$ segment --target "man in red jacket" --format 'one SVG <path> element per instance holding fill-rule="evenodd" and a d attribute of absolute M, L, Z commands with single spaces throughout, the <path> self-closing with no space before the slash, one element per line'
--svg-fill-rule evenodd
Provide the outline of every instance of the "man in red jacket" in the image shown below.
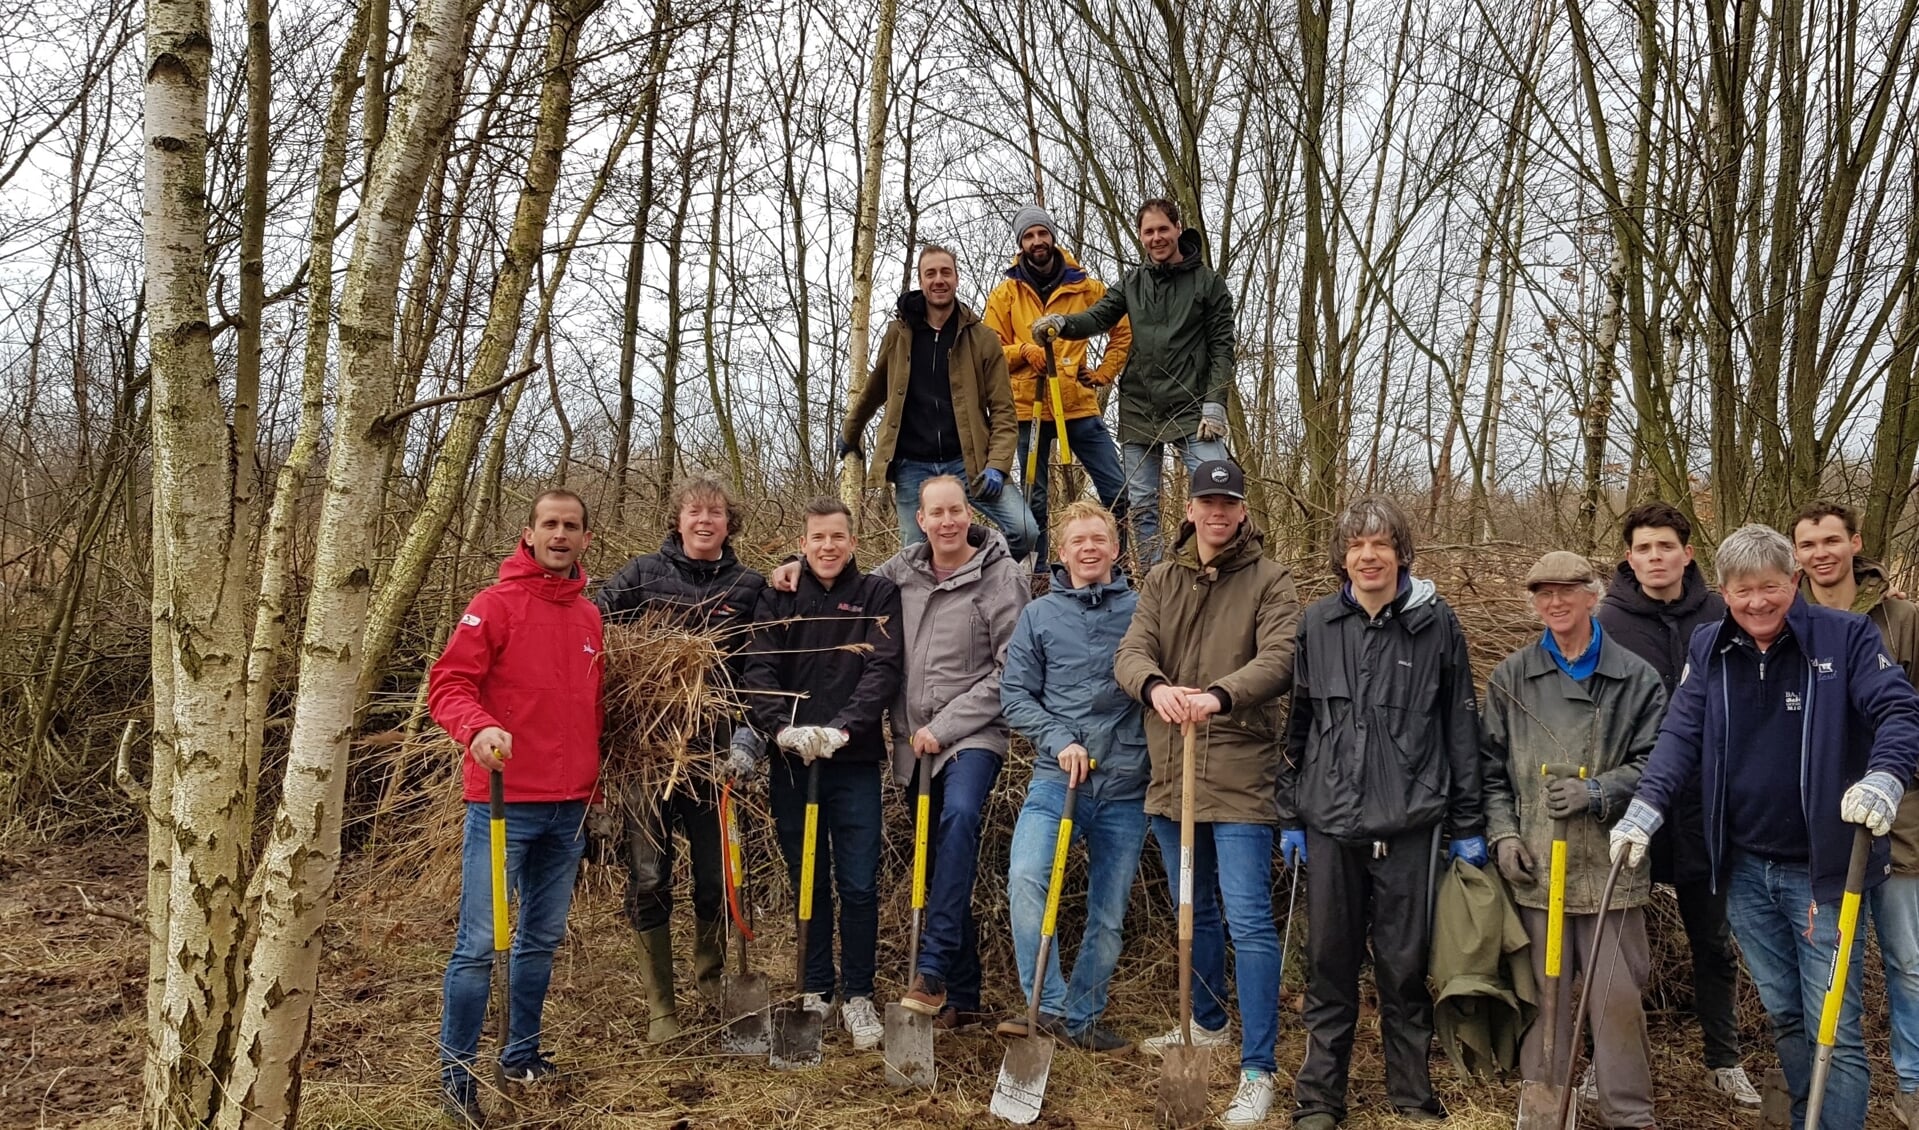
<path fill-rule="evenodd" d="M 552 1074 L 557 1069 L 540 1051 L 541 1015 L 555 951 L 562 938 L 584 840 L 584 811 L 596 788 L 602 710 L 601 615 L 582 594 L 587 578 L 577 561 L 591 542 L 586 504 L 570 490 L 548 490 L 537 497 L 516 551 L 499 566 L 498 582 L 475 596 L 429 674 L 428 702 L 432 716 L 465 751 L 464 768 L 465 819 L 459 923 L 454 952 L 446 970 L 440 1048 L 443 1096 L 448 1114 L 459 1124 L 481 1124 L 474 1066 L 487 1003 L 492 953 L 489 772 L 502 772 L 506 805 L 508 884 L 520 907 L 511 961 L 510 1032 L 500 1056 L 507 1078 L 528 1083 Z"/>

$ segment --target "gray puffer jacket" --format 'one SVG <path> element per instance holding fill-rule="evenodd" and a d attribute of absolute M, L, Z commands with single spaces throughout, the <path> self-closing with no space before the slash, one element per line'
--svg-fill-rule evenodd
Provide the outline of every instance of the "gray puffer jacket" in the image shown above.
<path fill-rule="evenodd" d="M 1000 683 L 1009 641 L 1029 594 L 1026 571 L 1012 556 L 1000 532 L 975 523 L 967 536 L 975 555 L 943 582 L 934 577 L 928 543 L 909 545 L 874 571 L 900 589 L 906 644 L 906 674 L 900 700 L 891 712 L 894 740 L 892 760 L 895 777 L 903 785 L 911 783 L 916 758 L 910 745 L 913 733 L 928 727 L 941 746 L 931 768 L 935 776 L 959 749 L 985 749 L 1003 756 L 1009 745 L 1009 731 L 1000 707 Z"/>

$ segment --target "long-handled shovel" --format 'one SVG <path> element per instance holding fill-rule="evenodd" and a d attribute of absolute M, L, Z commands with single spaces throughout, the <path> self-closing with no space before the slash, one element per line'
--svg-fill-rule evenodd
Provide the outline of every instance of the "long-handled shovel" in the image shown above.
<path fill-rule="evenodd" d="M 738 955 L 738 971 L 725 980 L 722 1004 L 726 1019 L 721 1038 L 723 1052 L 738 1055 L 765 1055 L 770 1052 L 769 1019 L 769 991 L 765 976 L 750 969 L 747 945 L 754 937 L 748 921 L 740 888 L 743 880 L 743 858 L 736 813 L 731 797 L 732 781 L 723 786 L 720 805 L 720 818 L 723 843 L 722 859 L 729 914 L 733 924 Z"/>
<path fill-rule="evenodd" d="M 505 1058 L 509 1049 L 511 1022 L 510 965 L 511 927 L 508 908 L 506 815 L 502 771 L 493 769 L 489 775 L 491 890 L 494 955 L 491 973 L 491 983 L 497 1028 L 498 1051 L 494 1067 L 494 1084 L 499 1093 L 505 1094 Z"/>
<path fill-rule="evenodd" d="M 775 1069 L 792 1070 L 818 1066 L 821 1061 L 822 1015 L 805 1007 L 805 974 L 808 938 L 813 899 L 819 800 L 819 766 L 816 759 L 808 765 L 801 877 L 797 895 L 798 913 L 796 944 L 796 982 L 793 999 L 783 1002 L 773 1009 L 774 1027 L 770 1063 Z"/>
<path fill-rule="evenodd" d="M 1543 1024 L 1544 1080 L 1522 1081 L 1516 1130 L 1575 1130 L 1576 1112 L 1568 1113 L 1571 1088 L 1552 1081 L 1560 1078 L 1557 1058 L 1559 999 L 1565 917 L 1568 819 L 1559 818 L 1552 820 L 1552 839 L 1549 869 L 1549 900 L 1544 967 L 1545 972 L 1544 1003 L 1538 1022 Z M 1584 768 L 1542 766 L 1542 776 L 1586 775 Z"/>
<path fill-rule="evenodd" d="M 1184 724 L 1181 804 L 1178 929 L 1178 977 L 1182 1042 L 1166 1047 L 1162 1054 L 1162 1069 L 1156 1105 L 1156 1119 L 1161 1126 L 1191 1127 L 1205 1120 L 1207 1113 L 1207 1085 L 1210 1068 L 1210 1048 L 1194 1045 L 1192 1038 L 1192 966 L 1194 883 L 1196 756 L 1196 730 L 1192 722 Z"/>
<path fill-rule="evenodd" d="M 895 1087 L 919 1086 L 932 1087 L 936 1082 L 937 1070 L 934 1048 L 933 1018 L 913 1011 L 894 1000 L 886 1005 L 884 1044 L 885 1077 Z M 916 787 L 914 853 L 911 893 L 911 920 L 907 979 L 909 984 L 915 971 L 926 896 L 930 801 L 930 775 L 924 757 L 919 757 L 915 766 Z"/>
<path fill-rule="evenodd" d="M 1565 1070 L 1560 1076 L 1560 1107 L 1556 1116 L 1561 1124 L 1571 1126 L 1571 1100 L 1575 1092 L 1572 1081 L 1578 1058 L 1578 1051 L 1595 984 L 1593 970 L 1589 967 L 1583 976 L 1580 994 L 1575 1010 L 1572 1028 L 1573 1042 L 1568 1054 Z M 1607 917 L 1611 908 L 1611 900 L 1627 858 L 1623 852 L 1612 863 L 1600 897 L 1591 950 L 1592 964 L 1596 965 L 1606 934 Z M 1619 944 L 1617 938 L 1605 979 L 1608 988 L 1617 964 Z"/>
<path fill-rule="evenodd" d="M 1872 834 L 1866 826 L 1860 824 L 1855 832 L 1839 914 L 1837 949 L 1830 968 L 1828 985 L 1823 1000 L 1814 1063 L 1807 1096 L 1804 1126 L 1808 1130 L 1818 1130 L 1844 996 L 1848 979 L 1851 954 L 1858 927 L 1859 909 L 1864 887 L 1864 876 L 1871 848 Z"/>
<path fill-rule="evenodd" d="M 1070 469 L 1074 463 L 1066 429 L 1062 392 L 1058 381 L 1054 339 L 1048 336 L 1041 343 L 1045 356 L 1044 369 L 1036 384 L 1032 416 L 1032 443 L 1028 452 L 1025 477 L 1028 501 L 1032 499 L 1038 474 L 1038 449 L 1044 441 L 1043 407 L 1050 403 L 1060 451 L 1057 465 L 1066 470 L 1070 487 Z"/>
<path fill-rule="evenodd" d="M 1039 1007 L 1058 909 L 1075 814 L 1078 782 L 1069 783 L 1059 823 L 1028 1008 L 1026 1038 L 1011 1041 L 1004 1056 L 990 1109 L 995 1116 L 1017 1124 L 1029 1124 L 1039 1117 L 1056 1045 L 1052 1037 L 1040 1028 Z"/>
<path fill-rule="evenodd" d="M 1277 980 L 1279 991 L 1280 1006 L 1278 1015 L 1279 1025 L 1283 1030 L 1286 1015 L 1284 977 L 1293 926 L 1294 913 L 1296 907 L 1301 864 L 1296 861 L 1291 866 L 1292 873 L 1286 920 L 1282 935 L 1282 942 Z"/>

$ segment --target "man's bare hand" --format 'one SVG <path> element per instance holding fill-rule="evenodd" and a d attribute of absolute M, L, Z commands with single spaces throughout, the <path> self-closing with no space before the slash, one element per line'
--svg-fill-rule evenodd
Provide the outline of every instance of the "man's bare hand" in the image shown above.
<path fill-rule="evenodd" d="M 912 748 L 916 755 L 926 756 L 937 755 L 941 749 L 939 742 L 928 727 L 922 727 L 912 736 L 911 743 Z"/>
<path fill-rule="evenodd" d="M 469 746 L 469 751 L 477 763 L 490 772 L 503 771 L 505 760 L 511 756 L 512 736 L 500 727 L 486 727 L 476 733 Z"/>
<path fill-rule="evenodd" d="M 800 564 L 797 560 L 783 563 L 772 570 L 767 576 L 767 582 L 778 591 L 787 592 L 796 592 L 800 571 Z"/>
<path fill-rule="evenodd" d="M 1187 720 L 1197 723 L 1220 713 L 1222 705 L 1218 697 L 1210 691 L 1195 691 L 1187 693 Z"/>
<path fill-rule="evenodd" d="M 1189 697 L 1200 692 L 1195 688 L 1176 687 L 1169 683 L 1161 683 L 1151 691 L 1151 705 L 1162 720 L 1169 725 L 1176 726 L 1195 720 L 1190 714 Z"/>
<path fill-rule="evenodd" d="M 1090 771 L 1090 754 L 1079 742 L 1073 742 L 1059 751 L 1057 757 L 1059 766 L 1068 777 L 1069 785 L 1077 785 L 1083 783 Z"/>

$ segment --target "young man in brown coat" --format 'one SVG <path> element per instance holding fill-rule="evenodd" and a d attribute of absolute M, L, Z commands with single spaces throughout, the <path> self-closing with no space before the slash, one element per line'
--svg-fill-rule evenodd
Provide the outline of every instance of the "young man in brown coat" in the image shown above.
<path fill-rule="evenodd" d="M 1208 460 L 1194 469 L 1184 523 L 1173 551 L 1143 581 L 1135 616 L 1115 655 L 1115 675 L 1126 692 L 1145 704 L 1151 774 L 1146 807 L 1177 897 L 1183 724 L 1199 725 L 1194 868 L 1194 1042 L 1202 1045 L 1230 1046 L 1225 977 L 1227 932 L 1234 944 L 1238 1002 L 1242 1018 L 1241 1085 L 1221 1122 L 1237 1126 L 1263 1121 L 1273 1101 L 1280 962 L 1270 894 L 1281 736 L 1278 700 L 1290 689 L 1299 605 L 1290 569 L 1264 556 L 1262 535 L 1247 515 L 1242 471 L 1227 460 Z M 1178 1028 L 1142 1044 L 1153 1055 L 1183 1038 Z"/>

